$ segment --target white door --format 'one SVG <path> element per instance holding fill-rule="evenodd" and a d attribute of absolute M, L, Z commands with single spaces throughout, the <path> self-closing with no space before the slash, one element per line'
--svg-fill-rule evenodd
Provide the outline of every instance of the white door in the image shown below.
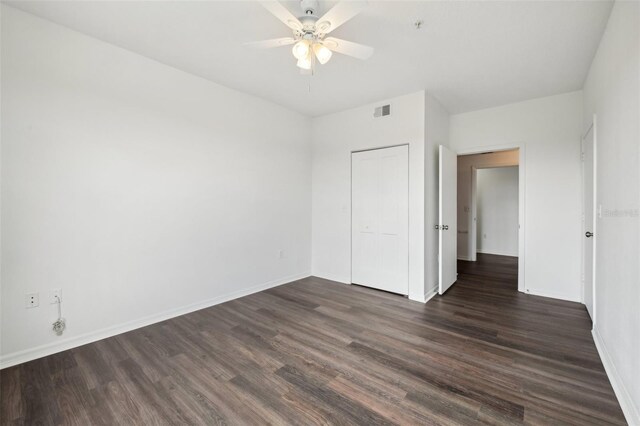
<path fill-rule="evenodd" d="M 438 257 L 439 265 L 439 294 L 442 295 L 457 279 L 457 155 L 453 152 L 440 144 L 439 151 L 439 222 L 438 226 L 439 240 L 439 253 Z"/>
<path fill-rule="evenodd" d="M 596 237 L 595 230 L 596 226 L 595 215 L 596 198 L 595 173 L 596 168 L 595 157 L 595 118 L 592 126 L 583 139 L 582 143 L 583 154 L 583 204 L 584 220 L 583 233 L 584 268 L 583 275 L 583 300 L 590 315 L 593 323 L 595 321 L 595 308 L 594 304 L 595 296 L 595 255 Z"/>
<path fill-rule="evenodd" d="M 357 284 L 405 295 L 408 295 L 408 145 L 389 148 L 352 153 L 352 282 Z"/>

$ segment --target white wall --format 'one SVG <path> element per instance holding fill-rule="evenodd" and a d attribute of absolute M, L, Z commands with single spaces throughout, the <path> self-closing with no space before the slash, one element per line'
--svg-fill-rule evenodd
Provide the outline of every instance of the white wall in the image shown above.
<path fill-rule="evenodd" d="M 310 275 L 311 198 L 310 119 L 257 98 L 242 94 L 2 5 L 2 365 L 74 345 L 292 279 Z M 63 309 L 69 325 L 63 337 L 56 337 L 50 329 L 57 309 L 47 301 L 49 289 L 62 287 Z M 25 293 L 40 292 L 40 307 L 25 310 Z"/>
<path fill-rule="evenodd" d="M 524 260 L 525 290 L 534 294 L 576 301 L 581 301 L 581 179 L 580 144 L 582 129 L 582 92 L 572 92 L 488 109 L 451 116 L 450 146 L 459 152 L 471 150 L 493 150 L 501 146 L 518 144 L 525 148 L 525 211 Z"/>
<path fill-rule="evenodd" d="M 409 220 L 409 297 L 414 300 L 422 301 L 436 290 L 438 285 L 437 256 L 438 236 L 433 227 L 438 221 L 438 144 L 448 145 L 449 131 L 449 114 L 436 99 L 424 91 L 415 93 L 316 118 L 312 120 L 313 148 L 313 168 L 312 271 L 313 275 L 345 283 L 351 283 L 351 198 L 350 153 L 354 151 L 401 144 L 409 144 L 410 193 Z M 390 103 L 391 116 L 373 119 L 374 107 Z"/>
<path fill-rule="evenodd" d="M 514 166 L 519 164 L 519 150 L 508 150 L 478 154 L 462 155 L 458 156 L 457 183 L 457 210 L 458 215 L 457 220 L 458 227 L 457 242 L 458 258 L 464 260 L 475 260 L 475 251 L 477 250 L 476 237 L 476 228 L 474 228 L 474 219 L 477 215 L 477 210 L 474 198 L 475 196 L 475 189 L 473 179 L 473 170 L 482 168 Z"/>
<path fill-rule="evenodd" d="M 477 252 L 484 253 L 511 256 L 518 256 L 518 167 L 502 167 L 502 168 L 477 169 Z"/>
<path fill-rule="evenodd" d="M 614 5 L 607 27 L 584 86 L 584 105 L 585 127 L 589 125 L 593 113 L 597 113 L 597 204 L 602 206 L 603 216 L 597 219 L 596 299 L 595 303 L 596 319 L 594 334 L 600 353 L 629 424 L 640 424 L 640 205 L 640 31 L 640 7 L 638 2 L 618 2 Z"/>
<path fill-rule="evenodd" d="M 312 119 L 312 188 L 312 271 L 313 275 L 345 283 L 351 283 L 351 151 L 405 144 L 409 146 L 409 297 L 421 300 L 424 296 L 424 121 L 425 92 L 421 91 L 415 93 Z M 374 107 L 385 104 L 391 104 L 391 116 L 373 118 Z"/>
<path fill-rule="evenodd" d="M 438 291 L 438 231 L 434 228 L 439 222 L 439 206 L 438 202 L 439 186 L 439 145 L 449 146 L 449 114 L 439 102 L 427 92 L 425 98 L 425 266 L 424 284 L 425 288 L 424 294 L 428 297 Z"/>

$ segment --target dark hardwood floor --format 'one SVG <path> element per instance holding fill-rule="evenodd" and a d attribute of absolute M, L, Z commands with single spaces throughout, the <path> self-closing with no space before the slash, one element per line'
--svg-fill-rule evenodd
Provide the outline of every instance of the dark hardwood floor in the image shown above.
<path fill-rule="evenodd" d="M 239 424 L 481 424 L 624 424 L 623 416 L 592 341 L 588 316 L 580 304 L 521 294 L 516 291 L 516 259 L 482 254 L 476 263 L 461 262 L 458 282 L 442 297 L 435 297 L 425 305 L 388 293 L 309 278 L 1 371 L 1 424 Z"/>

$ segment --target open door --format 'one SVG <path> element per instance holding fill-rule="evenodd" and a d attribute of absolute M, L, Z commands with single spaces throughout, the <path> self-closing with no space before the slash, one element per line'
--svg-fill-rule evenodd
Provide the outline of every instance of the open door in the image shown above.
<path fill-rule="evenodd" d="M 583 267 L 583 301 L 592 320 L 592 324 L 595 324 L 595 262 L 596 240 L 596 164 L 595 160 L 596 146 L 596 124 L 594 115 L 594 120 L 592 125 L 583 139 L 582 153 L 583 167 L 583 187 L 584 218 L 583 229 L 584 234 L 583 243 L 583 254 L 584 258 Z"/>
<path fill-rule="evenodd" d="M 439 295 L 444 294 L 449 287 L 457 280 L 457 155 L 452 151 L 441 145 L 439 148 L 439 222 L 438 226 L 439 240 Z"/>

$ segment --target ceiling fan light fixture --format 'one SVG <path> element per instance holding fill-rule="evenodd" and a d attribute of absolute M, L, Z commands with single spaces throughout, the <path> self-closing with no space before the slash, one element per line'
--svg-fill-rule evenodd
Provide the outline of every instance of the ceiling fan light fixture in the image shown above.
<path fill-rule="evenodd" d="M 256 48 L 270 48 L 293 44 L 292 54 L 296 59 L 298 67 L 305 71 L 312 71 L 316 66 L 315 61 L 325 65 L 331 58 L 334 51 L 335 52 L 363 60 L 367 59 L 373 54 L 374 48 L 361 44 L 326 36 L 361 12 L 367 1 L 360 1 L 340 0 L 323 15 L 319 17 L 316 14 L 318 0 L 298 0 L 302 8 L 302 16 L 296 16 L 278 0 L 261 1 L 259 2 L 273 15 L 293 31 L 293 36 L 255 42 L 244 43 Z M 313 72 L 300 72 L 304 75 L 313 75 Z"/>
<path fill-rule="evenodd" d="M 300 59 L 298 59 L 297 64 L 298 67 L 305 70 L 311 70 L 312 64 L 311 56 L 310 51 L 307 56 Z"/>
<path fill-rule="evenodd" d="M 332 51 L 325 46 L 319 43 L 317 43 L 313 45 L 313 50 L 317 59 L 322 65 L 326 64 L 330 59 L 332 55 Z"/>
<path fill-rule="evenodd" d="M 301 40 L 294 44 L 294 45 L 292 49 L 293 56 L 300 61 L 309 56 L 310 50 L 309 42 L 306 40 Z"/>

